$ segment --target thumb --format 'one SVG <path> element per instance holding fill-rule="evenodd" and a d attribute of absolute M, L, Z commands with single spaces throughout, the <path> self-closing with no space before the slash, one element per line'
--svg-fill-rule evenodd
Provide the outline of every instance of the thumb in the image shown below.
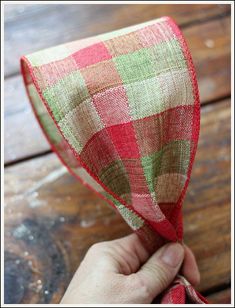
<path fill-rule="evenodd" d="M 171 283 L 178 272 L 180 268 L 184 258 L 184 249 L 182 245 L 178 243 L 170 243 L 172 244 L 167 244 L 159 249 L 158 251 L 153 254 L 150 258 L 141 268 L 136 274 L 136 278 L 139 278 L 141 282 L 145 285 L 152 300 L 163 291 L 167 288 L 167 286 Z"/>

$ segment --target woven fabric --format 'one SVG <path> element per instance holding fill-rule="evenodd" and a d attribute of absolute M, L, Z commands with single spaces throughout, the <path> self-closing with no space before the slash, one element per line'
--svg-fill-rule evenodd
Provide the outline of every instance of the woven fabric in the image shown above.
<path fill-rule="evenodd" d="M 181 206 L 188 184 L 198 141 L 200 114 L 200 108 L 196 77 L 190 54 L 180 30 L 171 18 L 164 17 L 153 21 L 90 38 L 69 43 L 34 53 L 21 58 L 21 66 L 26 88 L 36 116 L 52 148 L 71 172 L 85 184 L 97 192 L 119 212 L 130 226 L 142 238 L 148 250 L 153 251 L 168 241 L 182 241 L 183 232 Z M 162 299 L 163 302 L 176 303 L 186 302 L 186 297 L 192 302 L 203 302 L 195 291 L 191 292 L 191 287 L 182 278 L 178 278 Z"/>

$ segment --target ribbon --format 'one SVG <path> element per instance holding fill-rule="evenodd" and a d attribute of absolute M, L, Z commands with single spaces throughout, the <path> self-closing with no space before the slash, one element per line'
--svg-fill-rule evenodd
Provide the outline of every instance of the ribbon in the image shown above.
<path fill-rule="evenodd" d="M 198 141 L 200 121 L 200 106 L 197 82 L 192 59 L 184 38 L 176 23 L 168 16 L 159 19 L 86 39 L 75 41 L 40 51 L 21 58 L 21 67 L 25 85 L 35 114 L 52 148 L 73 175 L 95 191 L 119 212 L 130 226 L 142 239 L 148 250 L 152 252 L 167 242 L 172 241 L 182 242 L 183 235 L 182 216 L 182 205 L 190 177 Z M 207 303 L 182 276 L 178 276 L 172 285 L 158 300 L 162 303 Z"/>

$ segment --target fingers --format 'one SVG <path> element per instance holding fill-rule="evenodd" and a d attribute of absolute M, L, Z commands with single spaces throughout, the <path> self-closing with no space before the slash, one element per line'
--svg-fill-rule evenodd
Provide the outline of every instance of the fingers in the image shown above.
<path fill-rule="evenodd" d="M 132 234 L 125 237 L 109 242 L 109 244 L 112 250 L 115 251 L 115 252 L 116 257 L 114 258 L 120 262 L 118 262 L 119 266 L 119 273 L 121 273 L 127 275 L 134 273 L 140 268 L 143 263 L 147 261 L 147 260 L 150 256 L 149 253 L 143 245 L 139 237 L 135 234 Z"/>
<path fill-rule="evenodd" d="M 185 256 L 182 268 L 182 274 L 191 284 L 195 286 L 199 284 L 200 280 L 200 275 L 196 261 L 195 257 L 192 251 L 185 245 L 184 246 L 185 252 Z"/>
<path fill-rule="evenodd" d="M 132 234 L 116 240 L 105 242 L 100 243 L 95 245 L 93 251 L 91 255 L 92 261 L 94 256 L 103 255 L 103 257 L 99 259 L 104 261 L 98 263 L 102 263 L 105 269 L 120 273 L 120 274 L 129 275 L 138 271 L 143 264 L 147 261 L 146 264 L 147 270 L 151 262 L 155 262 L 161 254 L 165 246 L 156 252 L 147 262 L 148 258 L 150 257 L 149 253 L 143 245 L 140 239 L 135 233 Z M 184 260 L 182 264 L 181 271 L 182 275 L 194 286 L 198 284 L 200 280 L 200 274 L 196 262 L 195 258 L 192 252 L 186 245 L 182 246 L 178 244 L 178 246 L 184 250 Z M 173 279 L 175 275 L 174 271 L 171 271 L 173 278 L 171 279 L 172 276 L 166 276 L 166 279 L 163 277 L 168 282 L 167 278 L 173 280 Z M 152 265 L 154 266 L 158 266 L 159 262 Z M 145 269 L 144 265 L 141 270 Z M 161 270 L 160 268 L 161 273 L 164 274 Z"/>
<path fill-rule="evenodd" d="M 178 272 L 180 268 L 184 258 L 184 250 L 183 246 L 177 243 L 172 243 L 164 246 L 151 256 L 150 258 L 141 268 L 136 274 L 132 275 L 133 279 L 140 280 L 143 285 L 145 285 L 147 292 L 151 298 L 151 300 L 153 299 L 164 290 L 165 290 L 172 281 Z"/>
<path fill-rule="evenodd" d="M 137 271 L 139 266 L 145 262 L 146 262 L 149 257 L 149 254 L 143 245 L 139 237 L 134 233 L 132 234 L 117 240 L 112 241 L 109 243 L 114 243 L 114 244 L 118 243 L 122 245 L 125 249 L 128 254 L 132 254 L 134 253 L 138 258 L 139 262 L 134 264 L 136 264 L 133 269 L 133 272 Z M 184 254 L 184 258 L 181 271 L 183 276 L 194 286 L 198 285 L 200 282 L 200 274 L 194 254 L 188 246 L 184 245 L 185 252 Z"/>
<path fill-rule="evenodd" d="M 139 269 L 144 262 L 146 262 L 150 255 L 144 246 L 139 238 L 136 234 L 132 234 L 122 238 L 110 241 L 102 242 L 92 245 L 87 254 L 86 259 L 89 260 L 94 260 L 98 255 L 99 257 L 96 263 L 96 266 L 104 266 L 105 270 L 127 275 L 134 273 Z"/>
<path fill-rule="evenodd" d="M 124 237 L 110 242 L 116 245 L 119 245 L 124 248 L 129 253 L 133 253 L 137 255 L 139 259 L 141 264 L 143 264 L 150 256 L 149 252 L 146 249 L 138 235 L 134 233 Z"/>

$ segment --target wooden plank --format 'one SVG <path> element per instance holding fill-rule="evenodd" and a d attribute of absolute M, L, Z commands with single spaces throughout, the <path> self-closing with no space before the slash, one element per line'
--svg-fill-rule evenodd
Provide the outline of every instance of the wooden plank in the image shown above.
<path fill-rule="evenodd" d="M 14 290 L 13 295 L 7 287 L 7 298 L 9 302 L 34 303 L 55 303 L 59 301 L 72 275 L 90 246 L 95 242 L 117 238 L 129 233 L 129 229 L 118 214 L 94 194 L 80 184 L 76 179 L 69 175 L 54 154 L 50 154 L 43 157 L 35 159 L 6 168 L 5 173 L 5 247 L 6 251 L 5 278 L 8 283 Z M 201 274 L 201 283 L 197 290 L 204 291 L 229 283 L 230 277 L 230 100 L 207 106 L 202 110 L 201 132 L 196 161 L 184 206 L 185 241 L 193 250 L 197 258 Z"/>
<path fill-rule="evenodd" d="M 208 296 L 207 297 L 208 300 L 210 304 L 231 304 L 231 289 L 229 288 L 224 290 L 223 290 L 212 294 Z"/>
<path fill-rule="evenodd" d="M 5 6 L 5 76 L 16 74 L 19 70 L 19 59 L 21 55 L 66 42 L 110 31 L 160 17 L 165 15 L 169 15 L 176 19 L 181 25 L 219 16 L 223 16 L 230 12 L 230 5 L 211 5 L 207 4 L 185 5 L 155 5 L 151 4 L 131 5 L 83 5 L 39 4 L 29 4 L 14 5 L 10 4 Z"/>
<path fill-rule="evenodd" d="M 34 115 L 25 90 L 21 76 L 18 76 L 5 80 L 4 97 L 5 104 L 4 113 L 5 123 L 4 136 L 5 143 L 4 152 L 4 159 L 5 163 L 8 163 L 16 161 L 26 157 L 31 157 L 32 155 L 44 153 L 50 149 L 50 147 Z"/>
<path fill-rule="evenodd" d="M 185 242 L 193 248 L 197 259 L 202 276 L 201 284 L 198 289 L 202 291 L 206 289 L 215 287 L 219 284 L 229 284 L 230 278 L 230 201 L 230 119 L 230 104 L 228 99 L 226 102 L 206 106 L 202 109 L 201 128 L 199 143 L 194 167 L 188 191 L 184 209 L 185 219 Z"/>
<path fill-rule="evenodd" d="M 231 29 L 231 21 L 230 17 L 221 19 L 185 29 L 183 32 L 188 43 L 195 65 L 199 83 L 200 94 L 202 102 L 206 103 L 219 97 L 224 97 L 231 93 L 230 83 L 231 69 L 231 52 L 230 47 L 231 43 L 230 39 L 231 35 L 230 33 Z"/>
<path fill-rule="evenodd" d="M 222 18 L 224 19 L 209 22 L 201 25 L 196 25 L 189 28 L 184 31 L 186 37 L 194 58 L 198 77 L 202 104 L 206 103 L 211 100 L 215 100 L 219 98 L 230 94 L 230 18 Z M 32 113 L 22 82 L 22 78 L 19 76 L 7 79 L 5 83 L 5 121 L 6 125 L 5 134 L 5 163 L 11 163 L 20 159 L 30 157 L 34 155 L 43 153 L 49 150 L 49 146 L 44 137 Z M 213 42 L 213 48 L 209 48 L 205 45 Z"/>

